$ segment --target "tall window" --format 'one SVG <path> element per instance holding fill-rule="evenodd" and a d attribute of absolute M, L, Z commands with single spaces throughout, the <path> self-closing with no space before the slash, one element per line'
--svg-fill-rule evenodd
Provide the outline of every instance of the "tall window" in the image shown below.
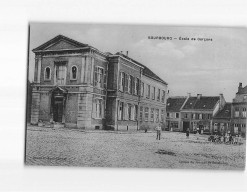
<path fill-rule="evenodd" d="M 150 85 L 147 84 L 146 87 L 146 98 L 150 98 Z"/>
<path fill-rule="evenodd" d="M 199 119 L 202 119 L 202 114 L 199 114 Z"/>
<path fill-rule="evenodd" d="M 143 98 L 144 94 L 144 84 L 145 83 L 141 82 L 141 95 Z"/>
<path fill-rule="evenodd" d="M 125 76 L 124 72 L 121 72 L 120 75 L 120 86 L 119 90 L 123 92 L 124 88 Z"/>
<path fill-rule="evenodd" d="M 196 119 L 196 115 L 195 112 L 192 116 L 193 119 Z"/>
<path fill-rule="evenodd" d="M 243 115 L 241 116 L 246 118 L 246 108 L 243 108 L 242 114 Z"/>
<path fill-rule="evenodd" d="M 156 122 L 159 122 L 159 109 L 156 109 Z"/>
<path fill-rule="evenodd" d="M 128 89 L 128 93 L 131 93 L 131 76 L 129 75 L 125 75 L 127 76 L 127 80 L 128 84 L 127 82 Z"/>
<path fill-rule="evenodd" d="M 167 112 L 167 118 L 170 118 L 170 114 L 171 113 Z"/>
<path fill-rule="evenodd" d="M 147 106 L 145 109 L 145 121 L 148 121 L 149 115 L 149 108 Z"/>
<path fill-rule="evenodd" d="M 133 92 L 133 84 L 134 80 L 133 82 L 134 78 L 135 77 L 131 76 L 130 77 L 129 83 L 130 81 L 129 86 L 129 93 L 132 94 Z"/>
<path fill-rule="evenodd" d="M 155 98 L 155 87 L 152 87 L 152 89 L 151 96 L 154 101 Z"/>
<path fill-rule="evenodd" d="M 163 124 L 164 120 L 165 110 L 161 110 L 161 121 Z"/>
<path fill-rule="evenodd" d="M 239 117 L 239 108 L 235 108 L 235 117 Z"/>
<path fill-rule="evenodd" d="M 209 113 L 208 115 L 208 119 L 211 119 L 211 115 Z"/>
<path fill-rule="evenodd" d="M 71 71 L 71 80 L 76 80 L 77 78 L 77 67 L 76 66 L 72 66 Z"/>
<path fill-rule="evenodd" d="M 104 69 L 100 67 L 96 67 L 95 70 L 95 86 L 103 88 L 104 86 Z"/>
<path fill-rule="evenodd" d="M 143 115 L 143 108 L 144 107 L 140 106 L 140 114 L 139 118 L 140 116 L 139 120 L 142 121 Z"/>
<path fill-rule="evenodd" d="M 150 119 L 151 122 L 154 122 L 154 108 L 151 108 L 151 112 Z"/>
<path fill-rule="evenodd" d="M 48 67 L 46 67 L 45 70 L 45 80 L 50 80 L 51 78 L 51 69 Z"/>
<path fill-rule="evenodd" d="M 161 98 L 163 104 L 165 101 L 165 92 L 166 91 L 162 90 L 162 100 Z"/>
<path fill-rule="evenodd" d="M 176 113 L 175 117 L 178 118 L 179 118 L 179 113 Z"/>
<path fill-rule="evenodd" d="M 158 89 L 157 92 L 157 101 L 160 101 L 160 89 Z"/>
<path fill-rule="evenodd" d="M 118 116 L 118 120 L 123 120 L 123 116 L 124 112 L 123 114 L 124 107 L 124 103 L 123 102 L 119 102 L 119 109 Z"/>
<path fill-rule="evenodd" d="M 188 119 L 186 118 L 188 118 L 188 114 L 186 113 L 185 112 L 184 118 Z"/>
<path fill-rule="evenodd" d="M 134 95 L 137 95 L 138 91 L 138 82 L 137 78 L 134 78 Z"/>
<path fill-rule="evenodd" d="M 132 108 L 131 110 L 132 106 L 131 104 L 128 104 L 128 120 L 131 120 L 132 118 Z"/>
<path fill-rule="evenodd" d="M 97 98 L 93 100 L 93 118 L 103 118 L 104 116 L 104 103 L 103 99 L 97 99 Z"/>
<path fill-rule="evenodd" d="M 136 121 L 137 121 L 138 110 L 138 106 L 136 105 L 134 105 L 134 115 L 133 120 Z"/>

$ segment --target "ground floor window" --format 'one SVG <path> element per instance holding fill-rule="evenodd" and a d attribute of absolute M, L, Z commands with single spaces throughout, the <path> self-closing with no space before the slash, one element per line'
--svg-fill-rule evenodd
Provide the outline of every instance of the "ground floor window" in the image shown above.
<path fill-rule="evenodd" d="M 139 120 L 142 121 L 143 115 L 143 108 L 144 107 L 140 106 L 140 114 L 139 118 L 140 116 Z"/>
<path fill-rule="evenodd" d="M 159 122 L 159 109 L 156 109 L 156 122 Z"/>
<path fill-rule="evenodd" d="M 124 102 L 119 102 L 118 116 L 118 120 L 123 120 L 123 119 L 124 111 L 123 113 L 124 109 Z"/>
<path fill-rule="evenodd" d="M 104 100 L 100 98 L 95 98 L 93 101 L 93 110 L 92 114 L 93 112 L 92 117 L 95 118 L 104 118 Z"/>
<path fill-rule="evenodd" d="M 164 120 L 165 110 L 161 110 L 161 121 L 163 124 Z"/>
<path fill-rule="evenodd" d="M 147 106 L 145 109 L 145 121 L 148 121 L 149 115 L 149 108 Z"/>
<path fill-rule="evenodd" d="M 177 129 L 178 127 L 178 122 L 174 121 L 175 122 L 171 122 L 170 125 L 171 127 Z"/>
<path fill-rule="evenodd" d="M 154 108 L 151 108 L 151 112 L 150 119 L 151 122 L 154 122 Z"/>

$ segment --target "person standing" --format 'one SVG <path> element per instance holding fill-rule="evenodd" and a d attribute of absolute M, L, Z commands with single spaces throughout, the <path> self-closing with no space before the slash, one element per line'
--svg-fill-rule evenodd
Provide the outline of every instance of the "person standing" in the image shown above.
<path fill-rule="evenodd" d="M 186 138 L 189 138 L 189 132 L 190 134 L 189 128 L 187 128 L 186 133 Z"/>
<path fill-rule="evenodd" d="M 159 125 L 155 128 L 157 132 L 157 136 L 156 139 L 159 140 L 160 140 L 161 134 L 161 124 L 159 122 Z"/>

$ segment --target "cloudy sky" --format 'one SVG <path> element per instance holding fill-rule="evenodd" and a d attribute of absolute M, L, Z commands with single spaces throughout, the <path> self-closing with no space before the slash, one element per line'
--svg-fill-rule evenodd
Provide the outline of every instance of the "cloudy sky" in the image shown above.
<path fill-rule="evenodd" d="M 34 55 L 31 50 L 56 36 L 60 34 L 83 43 L 88 44 L 104 52 L 108 52 L 115 53 L 121 51 L 125 52 L 128 51 L 130 57 L 149 67 L 151 70 L 168 83 L 171 96 L 186 96 L 188 92 L 194 95 L 200 93 L 207 96 L 214 96 L 223 93 L 227 101 L 232 101 L 237 91 L 239 82 L 242 82 L 244 86 L 247 85 L 247 30 L 244 28 L 196 27 L 158 26 L 154 25 L 145 25 L 87 24 L 55 24 L 31 23 L 30 28 L 29 79 L 33 82 L 34 59 Z M 148 39 L 148 36 L 156 36 L 173 37 L 173 40 L 158 40 Z M 179 40 L 180 37 L 196 38 L 196 41 L 188 40 Z M 214 41 L 198 41 L 197 38 L 211 38 Z"/>

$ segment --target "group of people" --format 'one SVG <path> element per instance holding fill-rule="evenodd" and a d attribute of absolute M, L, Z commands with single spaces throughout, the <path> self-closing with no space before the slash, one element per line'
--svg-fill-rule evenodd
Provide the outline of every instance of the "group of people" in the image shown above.
<path fill-rule="evenodd" d="M 208 139 L 208 141 L 216 142 L 217 143 L 221 143 L 236 144 L 240 144 L 242 140 L 241 135 L 235 134 L 237 135 L 232 134 L 229 132 L 227 133 L 226 133 L 223 135 L 216 134 L 214 135 L 210 135 Z"/>

